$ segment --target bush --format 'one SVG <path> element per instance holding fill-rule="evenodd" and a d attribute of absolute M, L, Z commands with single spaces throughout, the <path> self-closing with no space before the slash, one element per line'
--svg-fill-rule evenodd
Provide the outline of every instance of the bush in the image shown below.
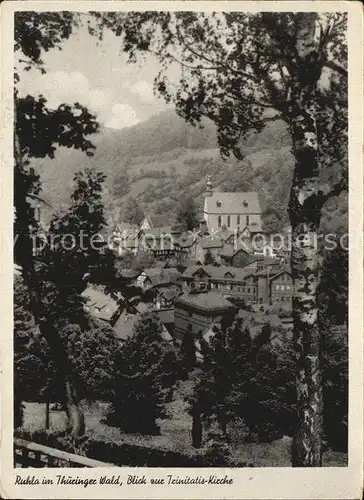
<path fill-rule="evenodd" d="M 250 433 L 249 428 L 245 422 L 241 417 L 235 417 L 229 422 L 227 430 L 230 442 L 232 446 L 236 446 L 244 442 L 248 441 Z"/>
<path fill-rule="evenodd" d="M 226 440 L 226 436 L 217 430 L 209 432 L 208 441 L 206 445 L 206 450 L 204 456 L 206 466 L 211 467 L 228 467 L 231 465 L 232 461 L 230 449 Z"/>

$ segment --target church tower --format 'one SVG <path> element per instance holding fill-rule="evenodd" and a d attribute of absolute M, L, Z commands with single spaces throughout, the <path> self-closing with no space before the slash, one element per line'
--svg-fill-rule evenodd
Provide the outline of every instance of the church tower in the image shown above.
<path fill-rule="evenodd" d="M 205 196 L 208 197 L 212 196 L 212 185 L 211 176 L 208 176 L 208 178 L 206 186 L 206 192 Z"/>
<path fill-rule="evenodd" d="M 208 231 L 209 227 L 209 222 L 207 204 L 207 200 L 213 195 L 212 186 L 211 176 L 208 176 L 208 180 L 207 180 L 205 196 L 204 203 L 204 216 L 205 224 L 204 231 Z"/>

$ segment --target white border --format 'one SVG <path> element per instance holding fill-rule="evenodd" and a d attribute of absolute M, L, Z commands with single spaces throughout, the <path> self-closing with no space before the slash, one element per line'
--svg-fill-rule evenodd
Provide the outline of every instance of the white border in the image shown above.
<path fill-rule="evenodd" d="M 363 153 L 362 149 L 363 127 L 363 16 L 361 3 L 352 1 L 315 1 L 213 2 L 97 1 L 34 1 L 4 2 L 1 6 L 1 50 L 2 130 L 1 142 L 0 199 L 1 229 L 0 238 L 0 307 L 1 414 L 1 425 L 0 498 L 146 498 L 277 499 L 281 498 L 300 499 L 360 499 L 363 473 L 363 222 Z M 28 487 L 14 486 L 15 474 L 53 477 L 57 474 L 70 474 L 92 478 L 105 474 L 106 470 L 94 469 L 12 469 L 12 443 L 13 439 L 12 416 L 12 382 L 13 372 L 12 333 L 13 329 L 12 308 L 12 294 L 13 272 L 12 249 L 13 214 L 12 203 L 13 181 L 12 138 L 13 130 L 13 12 L 22 10 L 52 11 L 69 10 L 84 12 L 91 10 L 107 11 L 150 10 L 239 10 L 255 12 L 263 11 L 348 11 L 349 90 L 349 230 L 351 237 L 351 246 L 349 266 L 349 467 L 300 469 L 286 468 L 204 469 L 144 469 L 127 468 L 107 469 L 108 474 L 145 474 L 149 477 L 164 477 L 168 474 L 199 476 L 215 473 L 220 476 L 226 473 L 234 479 L 234 486 L 122 486 L 102 486 L 85 488 L 77 486 L 34 486 Z"/>

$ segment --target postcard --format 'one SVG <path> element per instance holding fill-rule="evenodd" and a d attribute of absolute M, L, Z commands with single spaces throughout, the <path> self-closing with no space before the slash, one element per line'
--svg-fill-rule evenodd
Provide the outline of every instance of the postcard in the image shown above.
<path fill-rule="evenodd" d="M 0 347 L 1 377 L 0 494 L 2 498 L 137 499 L 361 499 L 363 471 L 363 10 L 360 2 L 334 1 L 9 1 L 1 3 L 1 254 Z"/>

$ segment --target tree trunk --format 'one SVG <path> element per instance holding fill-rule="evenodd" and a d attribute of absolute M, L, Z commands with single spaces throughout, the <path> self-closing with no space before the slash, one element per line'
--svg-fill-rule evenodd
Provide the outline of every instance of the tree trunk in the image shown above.
<path fill-rule="evenodd" d="M 318 180 L 317 136 L 313 110 L 304 106 L 297 114 L 292 121 L 291 127 L 296 161 L 293 183 L 290 196 L 289 213 L 292 226 L 292 244 L 291 267 L 294 286 L 293 313 L 294 337 L 296 356 L 296 374 L 298 425 L 292 460 L 293 466 L 322 466 L 322 418 L 323 406 L 322 383 L 320 361 L 321 339 L 318 323 L 317 291 L 319 282 L 319 265 L 317 239 L 321 213 Z"/>
<path fill-rule="evenodd" d="M 16 242 L 16 256 L 19 264 L 22 268 L 22 275 L 29 294 L 30 306 L 41 335 L 45 338 L 50 348 L 52 355 L 64 384 L 66 402 L 70 433 L 74 436 L 79 436 L 83 434 L 85 429 L 84 417 L 79 405 L 79 401 L 74 377 L 67 353 L 59 334 L 52 323 L 47 319 L 48 315 L 41 300 L 41 285 L 38 279 L 34 265 L 33 242 L 30 227 L 34 213 L 27 200 L 29 181 L 24 174 L 23 162 L 18 135 L 16 129 L 16 114 L 15 112 L 14 125 L 15 132 L 14 143 L 15 177 L 14 184 L 14 202 L 16 213 L 16 229 L 18 238 Z"/>
<path fill-rule="evenodd" d="M 227 436 L 227 420 L 224 414 L 220 414 L 218 417 L 218 422 L 220 430 L 225 437 Z"/>
<path fill-rule="evenodd" d="M 192 446 L 195 448 L 200 448 L 202 443 L 202 429 L 201 416 L 198 412 L 193 415 L 192 430 Z"/>
<path fill-rule="evenodd" d="M 46 407 L 45 418 L 45 429 L 48 430 L 49 430 L 50 426 L 50 403 L 48 397 L 46 399 L 46 404 L 45 402 Z"/>
<path fill-rule="evenodd" d="M 84 416 L 82 411 L 79 405 L 77 394 L 74 383 L 67 377 L 65 381 L 66 405 L 66 412 L 68 421 L 67 424 L 67 430 L 70 435 L 74 437 L 82 436 L 85 431 L 85 427 Z"/>
<path fill-rule="evenodd" d="M 316 13 L 311 13 L 297 14 L 297 58 L 294 62 L 295 68 L 291 91 L 290 114 L 290 130 L 293 142 L 293 151 L 295 158 L 295 166 L 289 204 L 289 214 L 292 227 L 292 242 L 291 267 L 294 286 L 293 311 L 293 321 L 296 362 L 296 383 L 298 424 L 292 447 L 292 465 L 296 467 L 322 466 L 323 406 L 323 398 L 321 364 L 321 335 L 318 325 L 317 291 L 319 283 L 319 261 L 317 244 L 321 213 L 321 193 L 319 189 L 319 169 L 318 142 L 316 122 L 316 98 L 315 91 L 320 74 L 316 71 L 315 54 L 315 31 Z"/>

